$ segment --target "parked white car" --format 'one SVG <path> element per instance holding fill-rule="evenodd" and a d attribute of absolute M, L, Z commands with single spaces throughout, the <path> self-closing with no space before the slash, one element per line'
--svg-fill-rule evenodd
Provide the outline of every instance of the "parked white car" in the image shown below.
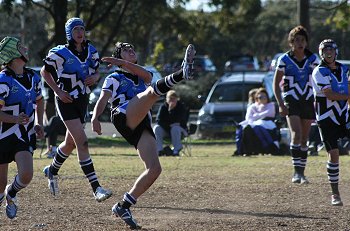
<path fill-rule="evenodd" d="M 243 73 L 228 73 L 221 77 L 212 87 L 201 109 L 199 110 L 197 122 L 197 135 L 202 138 L 219 137 L 233 137 L 236 128 L 235 124 L 245 119 L 244 118 L 246 113 L 249 91 L 254 88 L 258 88 L 263 86 L 263 80 L 266 73 L 264 72 L 245 72 Z"/>

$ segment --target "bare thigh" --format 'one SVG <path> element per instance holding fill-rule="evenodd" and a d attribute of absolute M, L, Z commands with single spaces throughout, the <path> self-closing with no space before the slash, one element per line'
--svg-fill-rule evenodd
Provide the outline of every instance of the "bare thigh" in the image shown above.
<path fill-rule="evenodd" d="M 295 116 L 294 115 L 290 116 L 287 116 L 287 122 L 290 129 L 291 135 L 291 140 L 293 144 L 301 144 L 302 133 L 301 120 L 299 116 Z"/>
<path fill-rule="evenodd" d="M 126 114 L 127 122 L 127 126 L 131 128 L 131 129 L 135 129 L 145 117 L 150 110 L 151 108 L 158 98 L 159 97 L 153 94 L 153 89 L 152 87 L 148 87 L 144 92 L 140 93 L 132 99 L 130 101 L 127 107 Z"/>

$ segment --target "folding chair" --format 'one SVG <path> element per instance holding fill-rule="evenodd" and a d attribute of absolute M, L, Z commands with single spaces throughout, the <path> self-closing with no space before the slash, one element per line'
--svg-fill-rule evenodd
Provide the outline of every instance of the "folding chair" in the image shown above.
<path fill-rule="evenodd" d="M 184 131 L 187 133 L 183 133 L 182 144 L 183 144 L 183 148 L 180 153 L 184 156 L 186 156 L 190 157 L 192 154 L 192 139 L 191 135 L 195 134 L 197 127 L 197 125 L 192 123 L 190 123 L 186 126 L 188 127 L 188 131 Z"/>
<path fill-rule="evenodd" d="M 192 139 L 191 135 L 195 134 L 197 127 L 197 125 L 193 123 L 189 123 L 188 121 L 189 121 L 190 112 L 189 108 L 186 108 L 186 115 L 184 118 L 184 119 L 181 124 L 182 124 L 182 136 L 181 140 L 183 148 L 181 149 L 180 154 L 182 156 L 186 156 L 190 157 L 192 154 Z M 171 142 L 170 134 L 167 134 L 164 138 L 164 144 L 162 145 L 167 145 L 170 150 Z M 187 129 L 183 128 L 186 127 Z"/>

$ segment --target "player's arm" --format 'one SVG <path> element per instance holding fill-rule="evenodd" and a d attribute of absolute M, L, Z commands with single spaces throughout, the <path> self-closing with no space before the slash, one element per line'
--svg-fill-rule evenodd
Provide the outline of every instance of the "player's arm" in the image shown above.
<path fill-rule="evenodd" d="M 46 64 L 46 65 L 43 66 L 40 72 L 41 76 L 43 77 L 45 81 L 56 94 L 64 103 L 71 103 L 73 100 L 69 93 L 60 89 L 56 83 L 56 82 L 54 78 L 55 74 L 57 76 L 56 70 L 51 66 Z"/>
<path fill-rule="evenodd" d="M 106 90 L 102 90 L 101 94 L 94 108 L 92 118 L 91 120 L 92 130 L 93 131 L 100 135 L 102 134 L 101 126 L 99 121 L 98 119 L 99 117 L 103 112 L 107 104 L 109 99 L 112 95 L 112 94 L 110 91 Z"/>

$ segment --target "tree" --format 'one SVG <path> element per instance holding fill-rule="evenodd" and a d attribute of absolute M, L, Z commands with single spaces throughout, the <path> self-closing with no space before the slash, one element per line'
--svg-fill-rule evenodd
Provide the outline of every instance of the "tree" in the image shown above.
<path fill-rule="evenodd" d="M 6 0 L 2 2 L 3 9 L 9 14 L 13 14 L 13 9 L 20 4 L 25 4 L 26 7 L 34 10 L 43 9 L 51 16 L 47 23 L 47 28 L 49 36 L 48 42 L 41 47 L 38 52 L 39 57 L 43 58 L 47 52 L 48 49 L 54 45 L 63 44 L 66 42 L 65 27 L 65 23 L 68 17 L 82 17 L 87 18 L 86 23 L 86 30 L 92 30 L 96 27 L 104 23 L 107 19 L 106 15 L 108 15 L 114 10 L 113 15 L 116 17 L 113 17 L 115 21 L 111 29 L 103 46 L 102 54 L 104 52 L 112 39 L 118 32 L 121 22 L 124 13 L 131 0 L 124 0 L 120 1 L 112 0 L 96 0 L 92 1 L 84 0 L 77 0 L 73 1 L 63 0 L 47 0 L 39 1 L 29 0 L 19 3 L 14 0 Z M 121 11 L 116 11 L 116 9 L 121 9 Z"/>
<path fill-rule="evenodd" d="M 310 32 L 311 30 L 310 31 L 309 14 L 309 0 L 298 0 L 297 9 L 298 14 L 298 18 L 299 24 L 303 26 Z"/>

